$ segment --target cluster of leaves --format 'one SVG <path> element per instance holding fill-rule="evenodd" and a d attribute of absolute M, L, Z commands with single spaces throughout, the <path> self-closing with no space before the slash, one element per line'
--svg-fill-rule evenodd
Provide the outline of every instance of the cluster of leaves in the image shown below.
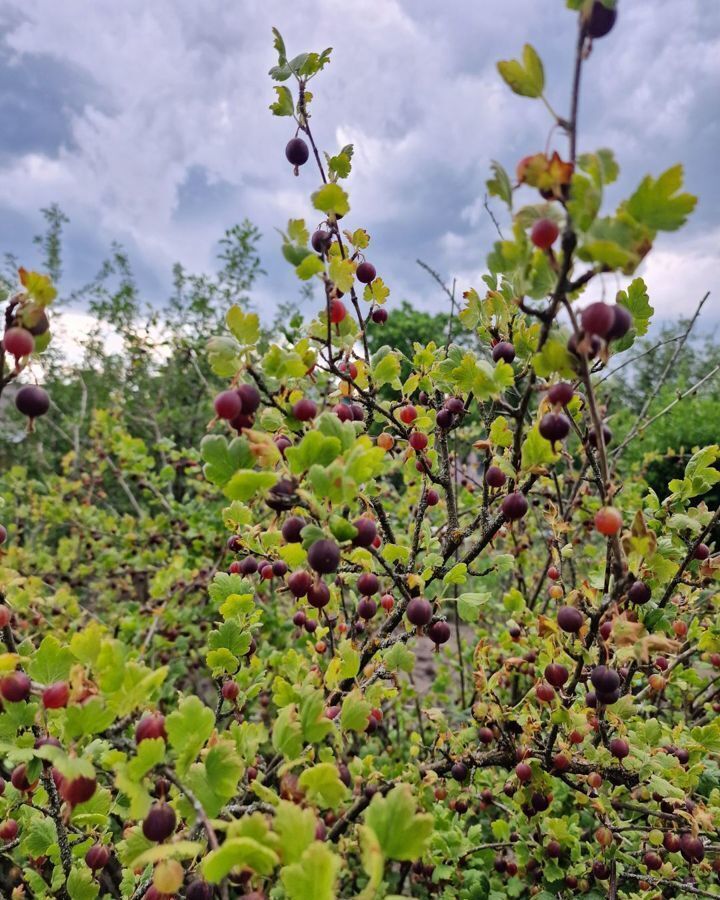
<path fill-rule="evenodd" d="M 611 387 L 605 370 L 647 332 L 652 310 L 644 282 L 637 276 L 612 304 L 589 303 L 604 272 L 633 274 L 659 231 L 677 229 L 694 206 L 677 169 L 644 181 L 612 216 L 601 217 L 602 189 L 620 174 L 610 150 L 575 157 L 576 104 L 568 118 L 552 117 L 570 136 L 570 158 L 539 153 L 520 162 L 516 182 L 496 163 L 488 190 L 506 203 L 512 235 L 493 246 L 482 290 L 467 289 L 461 311 L 434 340 L 394 340 L 389 288 L 366 257 L 371 243 L 367 230 L 347 228 L 352 147 L 326 156 L 308 190 L 323 223 L 314 234 L 297 218 L 284 231 L 282 252 L 302 283 L 316 284 L 325 299 L 313 319 L 268 336 L 244 302 L 232 302 L 221 329 L 213 310 L 250 286 L 258 268 L 235 256 L 227 279 L 193 295 L 209 341 L 201 375 L 224 383 L 209 432 L 194 450 L 179 432 L 136 435 L 111 411 L 99 411 L 48 477 L 17 464 L 0 484 L 6 543 L 0 573 L 2 789 L 0 795 L 0 886 L 19 897 L 245 897 L 302 900 L 412 896 L 449 898 L 719 896 L 716 873 L 720 823 L 718 558 L 709 545 L 720 516 L 706 501 L 720 479 L 717 444 L 693 450 L 681 472 L 658 492 L 623 468 L 623 452 L 661 410 L 642 402 L 614 437 L 607 425 Z M 313 143 L 307 84 L 330 63 L 330 50 L 290 58 L 277 31 L 274 115 L 296 122 L 287 159 L 304 178 Z M 546 99 L 542 62 L 529 46 L 520 60 L 500 64 L 501 77 L 521 96 Z M 592 45 L 595 4 L 572 2 L 579 13 L 578 71 Z M 126 285 L 102 300 L 119 322 L 133 307 Z M 149 363 L 137 385 L 143 397 L 159 382 Z M 517 197 L 537 191 L 543 201 L 517 208 Z"/>

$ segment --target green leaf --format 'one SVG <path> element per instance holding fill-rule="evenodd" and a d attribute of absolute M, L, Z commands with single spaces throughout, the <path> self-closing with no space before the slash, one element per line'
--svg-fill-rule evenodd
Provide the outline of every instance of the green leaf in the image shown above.
<path fill-rule="evenodd" d="M 245 313 L 237 305 L 233 305 L 228 312 L 226 318 L 226 323 L 231 332 L 241 345 L 247 346 L 256 344 L 260 334 L 259 317 L 257 313 Z"/>
<path fill-rule="evenodd" d="M 389 671 L 399 671 L 412 672 L 415 664 L 415 658 L 414 654 L 404 643 L 398 642 L 386 651 L 383 658 L 385 666 Z"/>
<path fill-rule="evenodd" d="M 340 859 L 322 842 L 313 842 L 304 852 L 300 860 L 281 869 L 281 878 L 289 900 L 336 900 L 336 881 L 341 865 Z"/>
<path fill-rule="evenodd" d="M 72 653 L 67 647 L 63 647 L 53 635 L 47 635 L 43 640 L 28 664 L 27 671 L 31 678 L 45 685 L 67 680 L 74 657 Z"/>
<path fill-rule="evenodd" d="M 335 174 L 339 178 L 344 178 L 348 177 L 351 171 L 351 155 L 346 152 L 345 149 L 338 154 L 328 159 L 328 166 L 331 172 Z"/>
<path fill-rule="evenodd" d="M 66 887 L 70 900 L 93 900 L 98 896 L 100 889 L 99 885 L 88 868 L 73 868 L 67 880 Z"/>
<path fill-rule="evenodd" d="M 638 188 L 624 206 L 633 218 L 654 231 L 675 231 L 685 224 L 688 216 L 694 209 L 698 198 L 688 193 L 678 193 L 683 185 L 683 167 L 679 164 L 670 168 L 656 179 L 649 175 L 645 177 Z"/>
<path fill-rule="evenodd" d="M 365 815 L 365 823 L 376 835 L 385 857 L 393 860 L 404 861 L 415 860 L 423 855 L 433 831 L 433 819 L 431 815 L 416 812 L 416 802 L 409 784 L 400 784 L 395 787 L 384 797 L 379 794 L 375 795 Z"/>
<path fill-rule="evenodd" d="M 447 572 L 443 578 L 443 583 L 448 584 L 458 585 L 467 583 L 467 565 L 464 563 L 457 563 Z"/>
<path fill-rule="evenodd" d="M 133 781 L 138 782 L 157 765 L 164 761 L 166 745 L 163 738 L 149 738 L 140 742 L 137 748 L 135 756 L 130 759 L 125 768 L 126 773 Z"/>
<path fill-rule="evenodd" d="M 278 855 L 273 850 L 250 837 L 243 837 L 227 838 L 220 848 L 209 853 L 202 862 L 201 867 L 205 879 L 214 884 L 218 883 L 235 867 L 246 867 L 261 875 L 269 876 L 279 861 Z"/>
<path fill-rule="evenodd" d="M 491 169 L 493 173 L 493 178 L 487 180 L 486 184 L 488 192 L 491 196 L 496 196 L 505 202 L 510 209 L 512 208 L 513 195 L 512 184 L 509 176 L 505 169 L 497 161 L 491 161 Z"/>
<path fill-rule="evenodd" d="M 635 333 L 640 336 L 646 334 L 654 309 L 650 304 L 646 285 L 642 278 L 635 278 L 631 283 L 626 291 L 619 291 L 616 298 L 618 303 L 626 307 L 632 316 Z"/>
<path fill-rule="evenodd" d="M 297 713 L 296 707 L 291 704 L 280 709 L 277 714 L 272 734 L 272 744 L 275 750 L 283 754 L 286 759 L 294 759 L 300 755 L 303 745 L 301 725 Z"/>
<path fill-rule="evenodd" d="M 299 706 L 300 724 L 304 742 L 311 743 L 320 743 L 334 727 L 332 722 L 325 714 L 325 701 L 322 691 L 313 689 L 304 689 Z"/>
<path fill-rule="evenodd" d="M 316 430 L 307 432 L 296 446 L 288 447 L 285 453 L 292 474 L 299 474 L 308 469 L 314 464 L 327 466 L 340 455 L 342 448 L 340 440 L 336 437 L 328 437 Z"/>
<path fill-rule="evenodd" d="M 350 208 L 347 194 L 344 189 L 334 183 L 330 183 L 325 185 L 313 194 L 312 197 L 314 208 L 326 214 L 332 214 L 344 216 L 348 213 Z"/>
<path fill-rule="evenodd" d="M 200 448 L 202 457 L 206 464 L 203 469 L 206 478 L 214 484 L 221 486 L 227 483 L 234 473 L 239 469 L 251 466 L 253 462 L 253 457 L 247 439 L 243 437 L 237 437 L 230 442 L 222 435 L 207 435 L 201 441 Z"/>
<path fill-rule="evenodd" d="M 550 442 L 544 438 L 540 434 L 537 426 L 529 430 L 522 446 L 521 456 L 523 469 L 530 469 L 551 464 L 559 458 L 559 452 L 554 451 Z"/>
<path fill-rule="evenodd" d="M 554 374 L 564 377 L 574 377 L 573 359 L 564 342 L 554 338 L 550 338 L 545 343 L 541 351 L 533 356 L 532 365 L 537 375 L 546 379 Z"/>
<path fill-rule="evenodd" d="M 205 770 L 208 784 L 212 791 L 225 802 L 231 799 L 237 791 L 237 786 L 244 767 L 237 753 L 234 742 L 224 740 L 219 741 L 210 748 L 205 758 Z"/>
<path fill-rule="evenodd" d="M 340 779 L 338 768 L 335 764 L 325 762 L 306 769 L 299 778 L 299 785 L 307 791 L 309 800 L 322 808 L 329 808 L 335 810 L 346 797 L 348 793 L 348 789 Z"/>
<path fill-rule="evenodd" d="M 351 260 L 343 258 L 339 256 L 332 256 L 329 263 L 329 278 L 337 287 L 340 291 L 349 292 L 353 286 L 355 279 L 355 265 Z"/>
<path fill-rule="evenodd" d="M 481 592 L 473 592 L 461 594 L 457 599 L 457 608 L 458 614 L 463 621 L 474 623 L 478 623 L 481 608 L 491 600 L 492 595 L 489 592 L 483 591 Z"/>
<path fill-rule="evenodd" d="M 613 151 L 607 148 L 601 148 L 593 153 L 581 154 L 578 159 L 578 167 L 589 174 L 596 187 L 601 188 L 616 181 L 619 173 L 619 167 L 615 159 Z"/>
<path fill-rule="evenodd" d="M 511 447 L 513 443 L 513 434 L 507 423 L 507 419 L 503 416 L 498 416 L 491 424 L 489 435 L 490 439 L 494 447 Z"/>
<path fill-rule="evenodd" d="M 269 107 L 274 116 L 292 116 L 294 113 L 294 104 L 292 95 L 289 89 L 284 86 L 276 86 L 272 89 L 277 93 L 277 99 Z"/>
<path fill-rule="evenodd" d="M 241 469 L 235 473 L 223 489 L 224 495 L 232 500 L 247 501 L 258 493 L 266 491 L 276 483 L 277 475 L 272 472 L 260 472 L 249 469 Z"/>
<path fill-rule="evenodd" d="M 328 523 L 331 531 L 336 540 L 342 543 L 353 540 L 357 536 L 358 530 L 351 522 L 339 515 L 331 515 Z"/>
<path fill-rule="evenodd" d="M 360 733 L 364 732 L 367 728 L 368 722 L 368 717 L 372 708 L 370 704 L 365 700 L 363 695 L 359 689 L 355 689 L 345 697 L 342 706 L 340 720 L 341 726 L 344 731 L 354 731 Z"/>
<path fill-rule="evenodd" d="M 296 266 L 296 275 L 302 280 L 306 281 L 319 274 L 324 271 L 324 263 L 316 254 L 308 253 L 303 259 L 301 263 Z"/>
<path fill-rule="evenodd" d="M 381 359 L 374 363 L 372 370 L 373 381 L 379 387 L 385 384 L 398 384 L 401 370 L 399 354 L 391 351 L 385 354 Z"/>
<path fill-rule="evenodd" d="M 165 723 L 169 743 L 177 757 L 177 771 L 182 775 L 195 759 L 213 731 L 215 719 L 212 710 L 205 706 L 199 698 L 194 696 L 188 696 L 181 700 L 177 709 L 168 715 Z"/>
<path fill-rule="evenodd" d="M 300 860 L 302 855 L 314 840 L 317 823 L 316 817 L 311 809 L 301 807 L 294 803 L 282 799 L 277 805 L 274 818 L 273 829 L 280 839 L 280 846 L 283 861 L 287 864 L 292 864 Z"/>
<path fill-rule="evenodd" d="M 497 68 L 502 78 L 516 94 L 532 98 L 541 97 L 544 89 L 544 71 L 541 59 L 531 45 L 526 44 L 523 49 L 522 63 L 517 60 L 501 61 L 497 63 Z"/>

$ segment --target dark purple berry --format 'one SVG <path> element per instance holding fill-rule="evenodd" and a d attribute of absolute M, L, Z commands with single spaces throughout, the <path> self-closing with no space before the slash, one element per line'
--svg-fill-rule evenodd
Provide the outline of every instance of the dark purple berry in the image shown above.
<path fill-rule="evenodd" d="M 406 612 L 407 617 L 411 624 L 417 627 L 422 627 L 427 625 L 430 621 L 432 617 L 432 607 L 428 600 L 421 597 L 416 597 L 411 599 L 407 607 Z"/>
<path fill-rule="evenodd" d="M 374 520 L 366 517 L 362 517 L 352 522 L 357 531 L 357 535 L 353 539 L 353 546 L 366 547 L 371 547 L 377 535 L 377 527 Z"/>
<path fill-rule="evenodd" d="M 361 283 L 368 284 L 374 280 L 376 276 L 376 269 L 371 263 L 364 261 L 359 264 L 356 271 L 356 276 Z"/>
<path fill-rule="evenodd" d="M 513 344 L 507 341 L 500 341 L 492 348 L 492 357 L 495 362 L 502 360 L 508 363 L 512 363 L 515 358 L 515 349 Z"/>
<path fill-rule="evenodd" d="M 290 140 L 286 146 L 285 154 L 287 159 L 294 167 L 298 167 L 306 163 L 309 157 L 309 147 L 302 138 L 296 137 Z"/>
<path fill-rule="evenodd" d="M 308 552 L 308 562 L 312 569 L 320 574 L 330 574 L 336 571 L 339 565 L 340 559 L 340 551 L 336 543 L 327 539 L 320 539 L 311 546 Z"/>
<path fill-rule="evenodd" d="M 16 407 L 20 413 L 30 418 L 37 418 L 47 413 L 50 404 L 50 400 L 49 396 L 45 390 L 35 385 L 25 385 L 18 390 L 15 399 Z"/>
<path fill-rule="evenodd" d="M 281 530 L 283 538 L 289 543 L 300 543 L 302 539 L 301 534 L 302 530 L 307 524 L 303 518 L 296 516 L 292 516 L 284 522 Z"/>
<path fill-rule="evenodd" d="M 569 433 L 570 427 L 570 423 L 565 415 L 554 413 L 547 413 L 542 418 L 539 424 L 539 431 L 542 437 L 554 444 L 565 439 Z"/>
<path fill-rule="evenodd" d="M 560 382 L 551 386 L 547 393 L 548 399 L 552 404 L 566 406 L 572 399 L 574 395 L 574 390 L 571 384 L 564 382 Z"/>
<path fill-rule="evenodd" d="M 438 646 L 447 643 L 451 635 L 450 627 L 447 622 L 442 620 L 432 623 L 427 630 L 428 637 Z"/>
<path fill-rule="evenodd" d="M 489 466 L 485 473 L 485 480 L 488 486 L 496 489 L 501 487 L 505 484 L 507 477 L 503 471 L 497 466 Z"/>
<path fill-rule="evenodd" d="M 521 519 L 528 512 L 528 502 L 525 496 L 519 492 L 513 492 L 505 497 L 501 504 L 501 510 L 506 519 L 512 521 Z"/>

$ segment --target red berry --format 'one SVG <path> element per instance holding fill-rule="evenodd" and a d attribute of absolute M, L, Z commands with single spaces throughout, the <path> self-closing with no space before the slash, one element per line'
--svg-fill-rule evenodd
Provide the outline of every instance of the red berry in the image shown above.
<path fill-rule="evenodd" d="M 560 578 L 560 572 L 557 566 L 551 564 L 547 571 L 547 575 L 549 579 L 555 581 Z"/>
<path fill-rule="evenodd" d="M 79 776 L 73 779 L 64 779 L 59 789 L 62 799 L 72 807 L 87 801 L 93 796 L 97 787 L 96 779 L 83 776 Z"/>
<path fill-rule="evenodd" d="M 624 739 L 617 738 L 610 741 L 609 748 L 612 755 L 621 760 L 625 758 L 629 755 L 629 745 Z"/>
<path fill-rule="evenodd" d="M 299 421 L 306 422 L 311 420 L 317 415 L 317 406 L 314 401 L 308 398 L 302 398 L 292 406 L 292 415 Z"/>
<path fill-rule="evenodd" d="M 428 507 L 434 506 L 438 504 L 440 499 L 439 495 L 437 491 L 433 489 L 427 489 L 425 496 L 425 500 Z"/>
<path fill-rule="evenodd" d="M 532 771 L 531 767 L 527 763 L 521 762 L 516 765 L 515 771 L 516 775 L 521 782 L 529 782 L 532 777 Z"/>
<path fill-rule="evenodd" d="M 410 446 L 417 452 L 424 450 L 428 444 L 428 436 L 421 432 L 414 432 L 410 435 L 409 442 Z"/>
<path fill-rule="evenodd" d="M 357 612 L 359 617 L 366 620 L 369 620 L 373 618 L 377 610 L 377 603 L 369 597 L 364 597 L 358 602 Z"/>
<path fill-rule="evenodd" d="M 611 536 L 617 534 L 620 530 L 622 526 L 622 517 L 620 511 L 611 506 L 601 508 L 595 515 L 594 521 L 597 531 L 606 536 Z"/>
<path fill-rule="evenodd" d="M 314 608 L 321 609 L 328 605 L 330 601 L 330 591 L 327 585 L 322 581 L 316 581 L 311 584 L 308 590 L 307 595 L 309 604 Z"/>
<path fill-rule="evenodd" d="M 261 401 L 261 397 L 258 389 L 254 384 L 248 383 L 243 383 L 238 386 L 237 391 L 242 403 L 243 413 L 251 415 L 257 411 Z"/>
<path fill-rule="evenodd" d="M 3 677 L 0 681 L 0 692 L 5 700 L 12 702 L 20 702 L 25 701 L 29 698 L 31 689 L 31 682 L 28 676 L 24 673 L 19 671 L 15 671 Z"/>
<path fill-rule="evenodd" d="M 59 709 L 67 706 L 69 698 L 69 687 L 67 682 L 61 681 L 53 684 L 45 688 L 42 694 L 42 700 L 43 706 L 47 709 Z"/>
<path fill-rule="evenodd" d="M 582 328 L 588 334 L 600 337 L 605 337 L 614 324 L 615 316 L 612 306 L 600 301 L 591 304 L 582 310 L 581 317 Z"/>
<path fill-rule="evenodd" d="M 0 823 L 0 840 L 9 842 L 14 840 L 17 836 L 19 829 L 17 821 L 13 819 L 8 819 Z"/>
<path fill-rule="evenodd" d="M 290 591 L 296 598 L 300 598 L 306 596 L 313 582 L 312 576 L 307 571 L 299 570 L 291 574 L 288 580 L 288 587 Z"/>
<path fill-rule="evenodd" d="M 306 524 L 306 520 L 298 516 L 290 516 L 283 524 L 281 531 L 284 540 L 288 543 L 300 543 L 302 539 L 301 533 Z"/>
<path fill-rule="evenodd" d="M 566 416 L 558 413 L 546 413 L 542 418 L 539 424 L 538 429 L 542 437 L 554 444 L 565 439 L 569 433 L 570 427 L 570 423 Z"/>
<path fill-rule="evenodd" d="M 33 351 L 35 342 L 31 333 L 25 329 L 20 327 L 11 327 L 5 331 L 3 338 L 3 345 L 6 352 L 18 359 L 30 355 Z"/>
<path fill-rule="evenodd" d="M 96 871 L 104 868 L 108 863 L 110 856 L 109 848 L 101 844 L 94 844 L 87 852 L 85 856 L 85 862 L 91 870 Z"/>
<path fill-rule="evenodd" d="M 706 560 L 710 555 L 710 548 L 706 544 L 700 543 L 696 548 L 694 555 L 694 558 L 700 560 Z"/>
<path fill-rule="evenodd" d="M 549 684 L 554 687 L 558 688 L 565 684 L 569 676 L 568 670 L 564 666 L 555 663 L 547 665 L 544 671 L 544 675 Z"/>
<path fill-rule="evenodd" d="M 606 340 L 610 341 L 623 337 L 633 325 L 633 319 L 631 314 L 627 308 L 619 304 L 612 307 L 614 316 L 613 324 L 606 335 Z"/>
<path fill-rule="evenodd" d="M 545 682 L 541 682 L 536 687 L 535 692 L 538 699 L 542 702 L 548 702 L 552 701 L 555 695 L 555 692 L 551 686 Z"/>
<path fill-rule="evenodd" d="M 548 250 L 556 240 L 559 234 L 559 228 L 555 222 L 547 218 L 543 218 L 536 221 L 532 227 L 530 237 L 534 245 L 543 250 Z"/>
<path fill-rule="evenodd" d="M 165 720 L 163 715 L 157 712 L 154 712 L 146 714 L 141 718 L 136 727 L 135 734 L 136 745 L 147 739 L 154 739 L 158 738 L 167 739 L 167 735 L 165 729 Z"/>
<path fill-rule="evenodd" d="M 389 594 L 384 594 L 381 599 L 381 605 L 386 612 L 389 613 L 393 609 L 394 605 L 394 598 Z"/>
<path fill-rule="evenodd" d="M 378 307 L 373 310 L 372 315 L 372 320 L 377 324 L 384 324 L 388 318 L 388 314 L 387 310 L 382 307 Z"/>
<path fill-rule="evenodd" d="M 227 420 L 234 420 L 243 410 L 242 401 L 237 391 L 233 390 L 227 390 L 222 392 L 215 397 L 214 404 L 215 411 L 218 417 Z"/>
<path fill-rule="evenodd" d="M 415 421 L 418 415 L 415 407 L 411 405 L 406 406 L 401 408 L 399 412 L 399 418 L 403 423 L 408 425 Z"/>
<path fill-rule="evenodd" d="M 332 299 L 328 302 L 330 322 L 333 324 L 338 324 L 346 318 L 347 314 L 347 310 L 344 304 L 340 300 Z"/>
<path fill-rule="evenodd" d="M 222 695 L 224 699 L 233 702 L 236 700 L 239 694 L 239 686 L 235 681 L 229 680 L 222 685 Z"/>

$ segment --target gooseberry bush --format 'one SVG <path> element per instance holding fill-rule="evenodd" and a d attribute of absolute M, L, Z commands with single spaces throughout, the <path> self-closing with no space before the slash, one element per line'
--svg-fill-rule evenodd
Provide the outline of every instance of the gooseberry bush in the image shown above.
<path fill-rule="evenodd" d="M 207 433 L 196 450 L 158 445 L 157 453 L 126 433 L 110 412 L 97 414 L 84 464 L 71 454 L 52 481 L 40 482 L 19 465 L 4 501 L 2 589 L 0 885 L 7 896 L 91 898 L 358 898 L 653 897 L 717 896 L 720 855 L 720 626 L 717 622 L 718 557 L 713 550 L 720 514 L 702 499 L 720 481 L 718 445 L 697 449 L 662 498 L 623 469 L 623 451 L 652 421 L 646 403 L 629 431 L 613 436 L 607 373 L 647 331 L 653 311 L 638 268 L 659 233 L 682 227 L 696 200 L 682 190 L 682 168 L 647 177 L 614 213 L 603 213 L 603 192 L 620 174 L 611 150 L 577 153 L 582 68 L 602 65 L 602 41 L 616 26 L 617 11 L 610 2 L 568 0 L 578 27 L 568 114 L 552 112 L 540 58 L 529 44 L 518 59 L 498 63 L 499 74 L 516 95 L 545 102 L 555 146 L 520 159 L 514 179 L 495 162 L 488 193 L 504 206 L 482 289 L 468 287 L 454 303 L 448 333 L 406 355 L 387 345 L 370 354 L 367 336 L 392 317 L 391 289 L 373 265 L 370 233 L 349 225 L 352 146 L 322 154 L 313 137 L 310 110 L 319 102 L 308 88 L 330 63 L 331 50 L 290 57 L 277 30 L 273 113 L 291 126 L 285 151 L 290 173 L 304 180 L 318 221 L 291 220 L 283 233 L 282 254 L 301 280 L 322 290 L 314 319 L 288 325 L 286 339 L 262 341 L 259 317 L 236 304 L 227 311 L 227 332 L 208 342 L 208 356 L 219 385 Z M 10 300 L 3 351 L 20 362 L 2 378 L 9 385 L 38 341 L 22 306 L 37 297 L 26 283 L 28 300 Z M 605 296 L 616 273 L 632 279 L 611 303 Z M 127 496 L 129 512 L 112 508 L 113 489 Z M 479 353 L 457 340 L 459 330 L 472 334 Z M 42 403 L 18 409 L 35 420 Z"/>

